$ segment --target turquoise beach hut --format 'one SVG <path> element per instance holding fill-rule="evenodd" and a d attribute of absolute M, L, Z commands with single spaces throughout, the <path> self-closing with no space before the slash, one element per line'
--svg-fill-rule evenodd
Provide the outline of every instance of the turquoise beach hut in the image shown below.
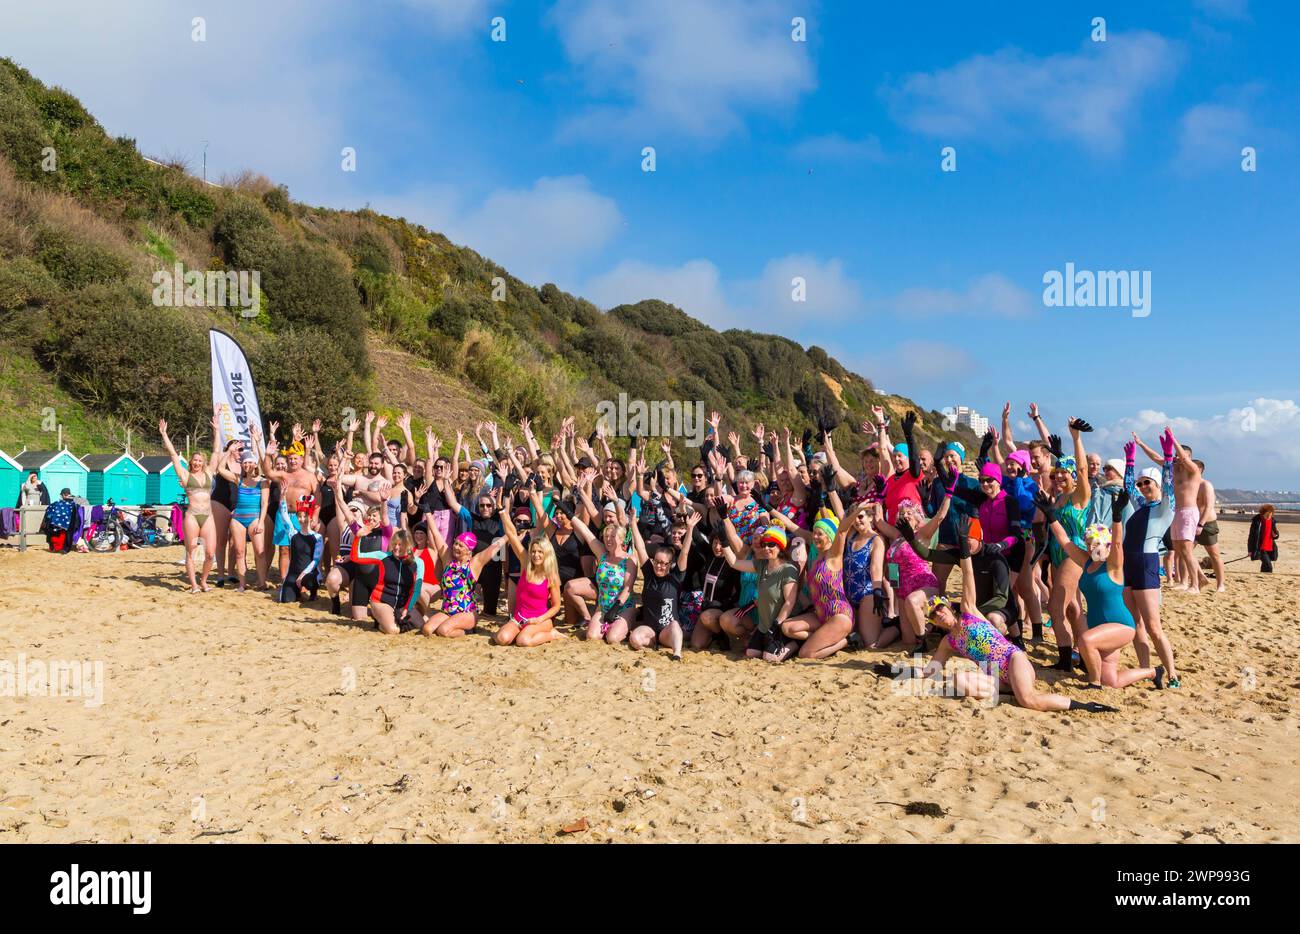
<path fill-rule="evenodd" d="M 25 450 L 17 455 L 16 459 L 22 468 L 23 478 L 29 471 L 37 471 L 40 480 L 47 486 L 51 500 L 57 499 L 62 489 L 66 487 L 77 497 L 86 498 L 89 468 L 65 447 L 62 451 L 29 451 Z"/>
<path fill-rule="evenodd" d="M 81 459 L 88 469 L 87 490 L 87 500 L 92 505 L 105 505 L 110 498 L 117 506 L 138 506 L 147 504 L 147 484 L 148 474 L 145 468 L 128 453 L 124 452 L 119 454 L 88 455 Z"/>
<path fill-rule="evenodd" d="M 185 500 L 182 489 L 170 456 L 162 455 L 140 457 L 138 462 L 147 473 L 145 498 L 145 502 L 152 506 L 176 504 Z M 181 456 L 181 464 L 188 468 L 188 462 Z"/>
<path fill-rule="evenodd" d="M 26 474 L 18 461 L 0 450 L 0 508 L 11 508 L 17 503 L 22 482 L 26 479 Z"/>

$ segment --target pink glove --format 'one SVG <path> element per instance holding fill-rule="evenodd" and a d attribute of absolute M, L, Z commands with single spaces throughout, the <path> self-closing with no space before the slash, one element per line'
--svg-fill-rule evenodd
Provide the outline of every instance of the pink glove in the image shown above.
<path fill-rule="evenodd" d="M 1175 450 L 1175 444 L 1172 433 L 1173 432 L 1167 431 L 1160 436 L 1161 447 L 1164 457 L 1167 461 L 1173 458 Z"/>
<path fill-rule="evenodd" d="M 1137 446 L 1135 442 L 1129 441 L 1124 446 L 1126 466 L 1131 467 L 1134 465 Z"/>

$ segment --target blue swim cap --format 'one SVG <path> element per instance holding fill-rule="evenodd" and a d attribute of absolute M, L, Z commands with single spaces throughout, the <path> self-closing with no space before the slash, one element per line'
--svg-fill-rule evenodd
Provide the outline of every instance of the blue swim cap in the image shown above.
<path fill-rule="evenodd" d="M 906 443 L 899 443 L 894 446 L 893 452 L 905 456 L 909 456 L 910 450 Z"/>
<path fill-rule="evenodd" d="M 953 441 L 946 444 L 946 449 L 952 450 L 958 453 L 960 458 L 963 460 L 965 459 L 965 447 L 959 442 Z"/>

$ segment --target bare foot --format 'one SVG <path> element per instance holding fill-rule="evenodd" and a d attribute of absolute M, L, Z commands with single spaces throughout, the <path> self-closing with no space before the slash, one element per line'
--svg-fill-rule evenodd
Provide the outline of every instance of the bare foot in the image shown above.
<path fill-rule="evenodd" d="M 1215 591 L 1221 593 L 1227 591 L 1226 585 L 1219 585 Z"/>
<path fill-rule="evenodd" d="M 201 592 L 197 585 L 192 585 L 190 593 L 193 594 L 197 594 Z"/>

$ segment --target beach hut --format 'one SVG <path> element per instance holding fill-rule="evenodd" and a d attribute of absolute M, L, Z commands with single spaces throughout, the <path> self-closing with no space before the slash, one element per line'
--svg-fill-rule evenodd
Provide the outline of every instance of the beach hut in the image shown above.
<path fill-rule="evenodd" d="M 66 448 L 60 451 L 22 451 L 15 457 L 22 469 L 24 479 L 29 471 L 37 471 L 40 480 L 46 485 L 52 500 L 58 498 L 63 487 L 70 489 L 74 496 L 85 498 L 87 493 L 88 470 L 85 464 Z"/>
<path fill-rule="evenodd" d="M 11 508 L 15 506 L 18 500 L 21 484 L 26 480 L 26 475 L 18 461 L 0 450 L 0 508 Z"/>
<path fill-rule="evenodd" d="M 127 452 L 118 454 L 88 455 L 81 459 L 89 471 L 87 482 L 87 500 L 92 505 L 105 505 L 110 498 L 117 506 L 138 506 L 147 504 L 147 470 Z"/>
<path fill-rule="evenodd" d="M 145 502 L 152 506 L 177 504 L 186 500 L 170 456 L 163 455 L 141 457 L 138 462 L 147 473 Z M 188 468 L 188 462 L 181 456 L 181 464 Z"/>

